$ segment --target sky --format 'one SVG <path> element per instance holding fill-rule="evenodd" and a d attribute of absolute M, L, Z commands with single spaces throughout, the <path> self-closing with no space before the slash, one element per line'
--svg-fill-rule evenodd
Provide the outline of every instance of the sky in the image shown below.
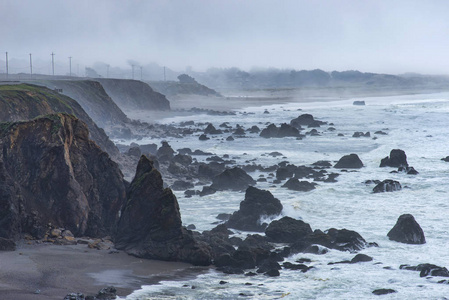
<path fill-rule="evenodd" d="M 3 53 L 8 52 L 9 60 L 24 63 L 28 60 L 31 52 L 37 68 L 47 73 L 52 51 L 59 66 L 68 64 L 71 56 L 73 66 L 88 66 L 98 62 L 104 62 L 112 66 L 125 67 L 132 61 L 143 65 L 154 62 L 176 70 L 184 70 L 188 66 L 199 72 L 211 67 L 227 68 L 234 67 L 249 70 L 254 67 L 304 70 L 319 69 L 327 71 L 359 70 L 366 72 L 397 74 L 412 72 L 431 74 L 449 74 L 449 1 L 381 0 L 261 0 L 107 0 L 0 0 L 0 60 L 5 60 Z M 4 66 L 0 64 L 0 72 L 4 72 Z"/>

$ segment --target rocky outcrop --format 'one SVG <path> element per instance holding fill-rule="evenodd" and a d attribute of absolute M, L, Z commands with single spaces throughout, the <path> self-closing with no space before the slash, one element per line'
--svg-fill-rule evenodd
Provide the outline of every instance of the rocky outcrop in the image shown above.
<path fill-rule="evenodd" d="M 170 189 L 164 189 L 161 175 L 154 167 L 152 162 L 146 157 L 142 155 L 137 168 L 136 175 L 127 191 L 127 202 L 122 210 L 115 241 L 116 247 L 124 250 L 128 253 L 140 257 L 154 259 L 184 261 L 199 265 L 208 265 L 211 261 L 210 249 L 206 244 L 196 241 L 191 232 L 183 228 L 177 200 Z"/>
<path fill-rule="evenodd" d="M 218 190 L 246 190 L 248 187 L 256 184 L 255 180 L 243 170 L 237 167 L 231 169 L 227 169 L 218 175 L 213 178 L 211 188 Z"/>
<path fill-rule="evenodd" d="M 305 239 L 306 236 L 312 233 L 312 230 L 309 224 L 306 223 L 301 220 L 294 219 L 290 217 L 284 217 L 279 220 L 276 220 L 270 223 L 270 224 L 265 231 L 266 236 L 273 242 L 284 243 L 293 243 Z"/>
<path fill-rule="evenodd" d="M 79 119 L 86 123 L 89 129 L 90 137 L 93 140 L 105 151 L 113 157 L 119 155 L 118 149 L 108 137 L 103 129 L 99 128 L 81 106 L 78 102 L 67 96 L 58 93 L 45 87 L 41 87 L 28 84 L 21 84 L 19 85 L 3 85 L 0 89 L 0 122 L 13 122 L 32 119 L 39 116 L 57 113 L 61 112 L 75 115 Z"/>
<path fill-rule="evenodd" d="M 373 193 L 392 192 L 401 190 L 402 188 L 401 184 L 397 181 L 391 180 L 392 179 L 387 179 L 377 184 L 373 189 Z"/>
<path fill-rule="evenodd" d="M 154 91 L 149 85 L 141 81 L 135 80 L 111 79 L 97 79 L 102 85 L 107 93 L 120 108 L 125 111 L 128 110 L 170 110 L 170 104 L 164 95 Z"/>
<path fill-rule="evenodd" d="M 0 154 L 0 206 L 2 210 L 0 217 L 0 237 L 15 238 L 23 232 L 42 239 L 47 224 L 68 229 L 77 236 L 84 235 L 99 237 L 112 234 L 118 221 L 120 209 L 125 199 L 125 185 L 122 174 L 116 164 L 93 142 L 89 138 L 89 132 L 85 123 L 73 116 L 65 114 L 54 114 L 27 122 L 3 123 L 0 132 L 0 143 L 2 150 Z"/>
<path fill-rule="evenodd" d="M 425 244 L 426 242 L 423 230 L 411 214 L 403 214 L 398 218 L 397 222 L 393 228 L 388 232 L 387 236 L 392 240 L 403 243 L 410 244 Z"/>
<path fill-rule="evenodd" d="M 334 168 L 343 169 L 358 169 L 363 167 L 363 164 L 357 154 L 349 154 L 351 155 L 346 155 L 341 158 L 340 159 L 334 167 Z"/>
<path fill-rule="evenodd" d="M 381 160 L 380 167 L 397 167 L 395 168 L 403 167 L 407 167 L 408 165 L 407 161 L 407 157 L 404 151 L 399 149 L 394 149 L 392 150 L 391 150 L 390 154 L 391 155 L 386 157 Z"/>
<path fill-rule="evenodd" d="M 272 216 L 279 215 L 283 208 L 282 203 L 268 191 L 259 189 L 252 187 L 248 187 L 245 194 L 245 199 L 240 204 L 240 209 L 232 214 L 227 223 L 227 227 L 241 230 L 263 232 L 267 225 L 268 224 L 261 224 L 259 219 L 263 216 Z"/>
<path fill-rule="evenodd" d="M 316 120 L 312 115 L 308 114 L 303 114 L 292 120 L 290 121 L 290 125 L 295 127 L 299 129 L 301 128 L 301 125 L 311 127 L 320 127 L 320 125 L 324 125 L 328 123 L 325 122 Z"/>
<path fill-rule="evenodd" d="M 271 124 L 261 131 L 260 136 L 266 138 L 273 138 L 294 137 L 300 137 L 300 134 L 298 129 L 285 123 L 284 123 L 279 127 L 278 128 L 275 124 Z"/>

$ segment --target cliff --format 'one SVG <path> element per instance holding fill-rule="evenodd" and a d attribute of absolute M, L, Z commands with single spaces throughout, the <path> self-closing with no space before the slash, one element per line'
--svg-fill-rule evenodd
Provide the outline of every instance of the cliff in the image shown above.
<path fill-rule="evenodd" d="M 99 128 L 91 118 L 76 101 L 67 96 L 58 93 L 47 88 L 28 84 L 21 84 L 19 85 L 0 85 L 0 122 L 12 122 L 24 120 L 29 120 L 44 115 L 62 112 L 74 115 L 86 123 L 89 129 L 91 137 L 100 147 L 112 156 L 120 154 L 118 150 L 106 134 L 103 129 Z"/>
<path fill-rule="evenodd" d="M 208 96 L 212 96 L 221 97 L 221 95 L 216 91 L 196 82 L 189 82 L 163 81 L 153 81 L 148 83 L 152 88 L 158 92 L 163 94 L 169 97 L 181 95 L 193 95 Z"/>
<path fill-rule="evenodd" d="M 22 233 L 28 233 L 41 239 L 49 222 L 54 226 L 68 229 L 78 236 L 83 235 L 99 237 L 113 233 L 119 218 L 119 211 L 125 200 L 126 195 L 123 177 L 117 165 L 93 142 L 89 138 L 89 131 L 85 123 L 71 115 L 59 113 L 38 118 L 30 121 L 11 123 L 0 123 L 0 176 L 2 184 L 0 186 L 0 204 L 2 208 L 0 216 L 0 237 L 15 238 Z"/>
<path fill-rule="evenodd" d="M 90 80 L 46 80 L 36 82 L 37 84 L 41 84 L 51 89 L 62 89 L 62 93 L 77 101 L 98 126 L 105 128 L 109 125 L 115 125 L 129 122 L 128 118 L 106 92 L 102 85 L 99 82 Z"/>
<path fill-rule="evenodd" d="M 112 79 L 97 79 L 102 85 L 107 93 L 123 111 L 130 110 L 170 110 L 170 104 L 164 95 L 154 91 L 149 85 L 141 81 L 134 80 Z"/>

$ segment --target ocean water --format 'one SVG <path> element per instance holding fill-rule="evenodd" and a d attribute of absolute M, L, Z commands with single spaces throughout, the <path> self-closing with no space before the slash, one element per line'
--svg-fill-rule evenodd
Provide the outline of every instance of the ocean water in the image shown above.
<path fill-rule="evenodd" d="M 373 257 L 374 261 L 355 264 L 331 265 L 327 263 L 351 259 L 355 254 L 333 250 L 324 255 L 298 254 L 286 259 L 292 262 L 299 258 L 309 258 L 314 268 L 306 273 L 282 269 L 279 277 L 227 275 L 211 269 L 194 278 L 178 281 L 163 281 L 156 285 L 144 286 L 125 299 L 354 299 L 443 299 L 449 296 L 449 284 L 437 284 L 441 277 L 419 278 L 419 272 L 398 269 L 401 264 L 431 263 L 441 266 L 449 266 L 449 164 L 440 159 L 449 155 L 449 93 L 414 95 L 357 99 L 366 101 L 366 106 L 352 106 L 353 100 L 282 104 L 241 109 L 236 116 L 215 116 L 199 115 L 170 118 L 160 121 L 167 124 L 191 120 L 198 122 L 210 122 L 217 126 L 226 121 L 234 127 L 237 123 L 247 128 L 256 125 L 263 130 L 268 122 L 279 125 L 305 113 L 311 113 L 316 119 L 335 124 L 336 131 L 327 131 L 328 125 L 319 127 L 320 136 L 309 136 L 300 141 L 294 138 L 264 139 L 255 134 L 229 142 L 224 140 L 228 135 L 218 135 L 207 141 L 198 141 L 199 134 L 181 139 L 167 138 L 173 149 L 188 147 L 214 153 L 220 156 L 227 154 L 241 164 L 255 159 L 255 163 L 269 166 L 286 160 L 296 165 L 309 165 L 319 160 L 336 161 L 346 154 L 357 153 L 365 166 L 356 172 L 340 173 L 336 183 L 321 183 L 311 192 L 295 192 L 272 184 L 271 178 L 265 183 L 257 183 L 256 187 L 268 190 L 281 201 L 284 207 L 282 215 L 299 218 L 310 224 L 313 229 L 344 228 L 357 231 L 369 242 L 376 242 L 380 246 L 365 249 L 360 252 Z M 199 231 L 208 230 L 216 226 L 218 213 L 231 213 L 237 210 L 245 192 L 230 192 L 226 191 L 203 197 L 185 198 L 183 192 L 176 192 L 184 225 L 194 224 Z M 390 241 L 386 234 L 395 224 L 399 216 L 405 213 L 412 214 L 423 229 L 428 243 L 421 245 L 409 245 Z M 419 175 L 391 174 L 392 168 L 379 168 L 380 161 L 393 149 L 401 149 L 406 152 L 409 165 L 418 171 Z M 403 189 L 397 192 L 372 194 L 373 185 L 364 185 L 364 181 L 371 179 L 393 179 L 400 182 Z M 381 296 L 372 295 L 372 291 L 380 288 L 395 289 L 397 293 Z M 354 131 L 371 131 L 371 138 L 352 138 Z M 281 152 L 286 158 L 265 156 L 272 151 Z M 160 140 L 145 139 L 137 143 L 155 143 L 160 144 Z M 255 180 L 262 174 L 267 178 L 267 173 L 249 173 Z M 383 130 L 388 135 L 374 135 L 377 130 Z M 234 231 L 239 237 L 249 233 Z M 220 286 L 221 279 L 229 283 Z M 206 158 L 197 156 L 198 161 Z M 271 114 L 263 114 L 266 109 Z"/>

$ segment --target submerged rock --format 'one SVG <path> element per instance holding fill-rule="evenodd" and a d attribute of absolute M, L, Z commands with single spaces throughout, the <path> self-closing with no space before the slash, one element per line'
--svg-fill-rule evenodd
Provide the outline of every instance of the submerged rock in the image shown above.
<path fill-rule="evenodd" d="M 398 191 L 402 189 L 402 188 L 401 184 L 397 181 L 391 180 L 392 179 L 387 179 L 377 184 L 373 189 L 373 193 L 390 192 Z"/>
<path fill-rule="evenodd" d="M 424 233 L 422 229 L 411 214 L 404 214 L 399 217 L 394 227 L 388 232 L 387 236 L 392 240 L 403 243 L 412 244 L 422 244 L 426 243 Z"/>
<path fill-rule="evenodd" d="M 285 187 L 291 190 L 298 191 L 307 192 L 312 190 L 315 189 L 315 185 L 307 181 L 300 181 L 296 178 L 292 178 L 288 180 L 282 187 Z"/>
<path fill-rule="evenodd" d="M 384 295 L 393 293 L 397 293 L 397 291 L 392 289 L 377 289 L 373 291 L 372 294 L 377 295 Z"/>
<path fill-rule="evenodd" d="M 228 227 L 242 230 L 262 232 L 266 227 L 266 224 L 260 224 L 259 220 L 263 216 L 268 216 L 279 215 L 283 208 L 282 203 L 268 191 L 259 189 L 252 187 L 248 187 L 245 194 L 245 199 L 240 204 L 240 209 L 232 214 L 227 223 Z"/>

